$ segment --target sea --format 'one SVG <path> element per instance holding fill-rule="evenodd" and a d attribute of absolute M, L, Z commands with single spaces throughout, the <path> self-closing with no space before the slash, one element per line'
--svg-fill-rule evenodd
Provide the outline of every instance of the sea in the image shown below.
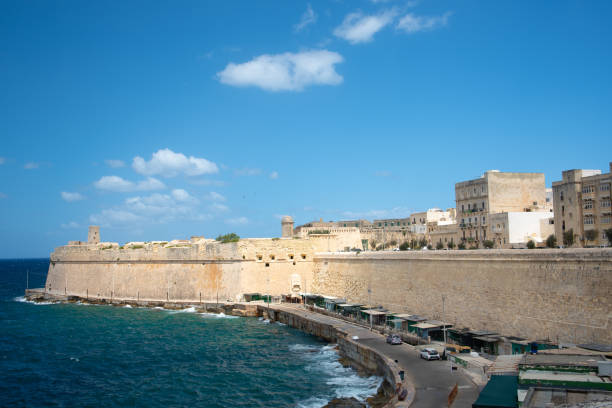
<path fill-rule="evenodd" d="M 0 407 L 299 407 L 322 407 L 335 398 L 355 398 L 361 402 L 376 392 L 383 379 L 377 376 L 365 377 L 341 364 L 334 346 L 287 326 L 258 319 L 199 313 L 193 308 L 176 311 L 154 308 L 136 308 L 86 304 L 32 303 L 23 298 L 26 283 L 30 287 L 44 287 L 49 259 L 28 259 L 24 260 L 0 260 Z"/>

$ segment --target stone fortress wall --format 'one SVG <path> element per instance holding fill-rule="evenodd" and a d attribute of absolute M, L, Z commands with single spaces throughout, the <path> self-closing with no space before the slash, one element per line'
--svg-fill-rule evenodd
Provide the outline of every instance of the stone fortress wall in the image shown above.
<path fill-rule="evenodd" d="M 57 248 L 51 255 L 45 291 L 51 295 L 112 299 L 182 302 L 240 301 L 245 293 L 295 294 L 307 292 L 346 298 L 350 302 L 381 304 L 392 311 L 425 315 L 429 318 L 442 319 L 459 327 L 493 330 L 505 335 L 576 343 L 595 342 L 612 344 L 612 249 L 511 250 L 369 252 L 327 252 L 328 245 L 335 251 L 343 250 L 344 241 L 313 236 L 305 238 L 242 239 L 238 242 L 225 244 L 197 237 L 192 240 L 150 243 L 132 243 L 122 246 L 105 242 L 79 243 Z M 446 298 L 446 311 L 442 315 L 442 295 Z"/>
<path fill-rule="evenodd" d="M 495 331 L 504 335 L 572 343 L 612 343 L 612 249 L 567 249 L 563 250 L 502 250 L 377 252 L 356 254 L 328 253 L 316 253 L 313 291 L 331 296 L 345 297 L 350 302 L 381 305 L 393 311 L 420 315 L 445 321 L 459 328 L 483 329 Z M 442 311 L 443 295 L 445 299 L 445 312 Z"/>

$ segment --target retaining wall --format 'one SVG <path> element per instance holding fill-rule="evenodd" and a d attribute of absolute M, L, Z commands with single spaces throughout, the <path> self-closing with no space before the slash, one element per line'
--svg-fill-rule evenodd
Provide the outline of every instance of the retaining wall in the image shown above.
<path fill-rule="evenodd" d="M 359 254 L 339 253 L 316 253 L 313 287 L 313 292 L 346 298 L 350 302 L 380 304 L 393 311 L 423 315 L 433 319 L 442 319 L 459 327 L 490 330 L 503 334 L 534 339 L 550 339 L 554 341 L 577 343 L 612 343 L 612 249 L 567 249 L 563 250 L 507 250 L 372 252 Z"/>

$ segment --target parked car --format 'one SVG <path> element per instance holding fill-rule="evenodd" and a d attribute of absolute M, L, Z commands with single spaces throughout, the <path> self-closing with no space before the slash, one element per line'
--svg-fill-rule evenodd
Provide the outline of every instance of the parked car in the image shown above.
<path fill-rule="evenodd" d="M 391 334 L 387 336 L 386 341 L 388 343 L 392 345 L 397 345 L 402 344 L 402 341 L 400 336 L 396 334 Z"/>
<path fill-rule="evenodd" d="M 440 356 L 437 350 L 432 348 L 424 348 L 420 353 L 420 357 L 427 360 L 439 360 Z"/>

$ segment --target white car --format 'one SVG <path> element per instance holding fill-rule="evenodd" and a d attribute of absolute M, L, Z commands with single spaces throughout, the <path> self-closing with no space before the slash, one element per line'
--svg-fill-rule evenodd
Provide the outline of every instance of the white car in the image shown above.
<path fill-rule="evenodd" d="M 440 356 L 437 350 L 432 348 L 423 348 L 420 353 L 420 357 L 427 360 L 439 360 Z"/>

